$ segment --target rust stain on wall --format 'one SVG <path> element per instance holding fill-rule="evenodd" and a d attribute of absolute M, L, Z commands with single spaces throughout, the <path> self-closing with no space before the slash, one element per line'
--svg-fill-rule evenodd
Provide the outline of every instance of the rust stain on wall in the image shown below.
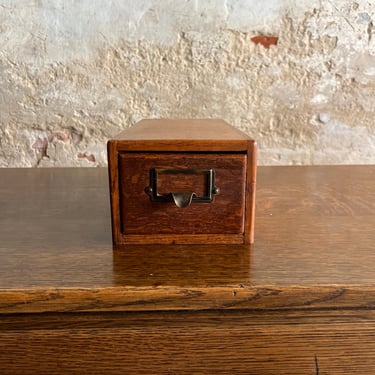
<path fill-rule="evenodd" d="M 263 47 L 267 49 L 272 45 L 277 45 L 278 39 L 278 37 L 272 36 L 264 36 L 260 35 L 262 36 L 255 36 L 251 38 L 251 40 L 253 43 L 262 45 Z"/>

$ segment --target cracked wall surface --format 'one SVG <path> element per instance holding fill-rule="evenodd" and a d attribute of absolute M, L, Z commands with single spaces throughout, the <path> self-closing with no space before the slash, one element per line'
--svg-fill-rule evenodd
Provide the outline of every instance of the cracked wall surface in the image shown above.
<path fill-rule="evenodd" d="M 264 2 L 249 0 L 143 0 L 136 1 L 71 0 L 0 0 L 0 167 L 91 166 L 106 166 L 106 141 L 128 126 L 143 118 L 221 118 L 243 130 L 257 140 L 260 148 L 259 164 L 298 164 L 375 163 L 375 1 L 319 0 L 268 0 Z"/>

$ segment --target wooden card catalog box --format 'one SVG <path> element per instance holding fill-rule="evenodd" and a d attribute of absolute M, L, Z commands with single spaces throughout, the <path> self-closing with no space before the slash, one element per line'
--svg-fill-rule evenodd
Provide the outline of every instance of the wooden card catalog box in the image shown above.
<path fill-rule="evenodd" d="M 247 244 L 252 243 L 254 238 L 254 216 L 256 169 L 256 143 L 243 133 L 221 120 L 183 120 L 159 119 L 141 121 L 108 142 L 108 154 L 113 242 L 114 246 L 126 244 Z"/>

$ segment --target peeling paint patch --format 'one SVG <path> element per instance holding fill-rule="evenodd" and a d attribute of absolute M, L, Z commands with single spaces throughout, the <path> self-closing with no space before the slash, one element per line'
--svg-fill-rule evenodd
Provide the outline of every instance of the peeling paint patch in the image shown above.
<path fill-rule="evenodd" d="M 312 163 L 317 164 L 332 164 L 339 157 L 341 163 L 346 164 L 356 163 L 356 155 L 359 151 L 362 155 L 361 159 L 362 163 L 368 163 L 372 164 L 374 160 L 375 150 L 375 134 L 370 130 L 363 126 L 359 126 L 351 127 L 337 120 L 332 119 L 320 127 L 320 130 L 317 139 L 317 146 L 312 158 Z"/>
<path fill-rule="evenodd" d="M 95 162 L 95 156 L 92 154 L 82 153 L 78 153 L 77 157 L 80 159 L 83 159 L 84 158 L 91 162 Z"/>
<path fill-rule="evenodd" d="M 303 99 L 300 92 L 298 87 L 294 84 L 289 82 L 274 82 L 270 88 L 269 93 L 276 103 L 283 107 L 290 108 L 290 109 L 299 107 Z"/>

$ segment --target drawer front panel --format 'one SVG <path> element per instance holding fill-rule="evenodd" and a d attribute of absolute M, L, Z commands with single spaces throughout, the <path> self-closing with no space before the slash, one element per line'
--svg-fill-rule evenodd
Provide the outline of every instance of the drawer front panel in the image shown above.
<path fill-rule="evenodd" d="M 244 230 L 245 183 L 246 177 L 246 154 L 218 153 L 158 153 L 124 152 L 119 154 L 119 177 L 121 232 L 126 235 L 184 234 L 241 234 Z M 168 172 L 157 174 L 157 186 L 159 194 L 166 196 L 172 192 L 179 194 L 184 193 L 195 193 L 190 205 L 184 208 L 178 207 L 173 201 L 152 201 L 146 189 L 150 186 L 150 172 L 156 169 Z M 213 194 L 211 202 L 198 202 L 200 197 L 206 197 L 209 181 L 207 170 L 214 170 L 214 184 L 219 190 L 218 194 Z M 190 173 L 178 173 L 186 170 Z"/>

